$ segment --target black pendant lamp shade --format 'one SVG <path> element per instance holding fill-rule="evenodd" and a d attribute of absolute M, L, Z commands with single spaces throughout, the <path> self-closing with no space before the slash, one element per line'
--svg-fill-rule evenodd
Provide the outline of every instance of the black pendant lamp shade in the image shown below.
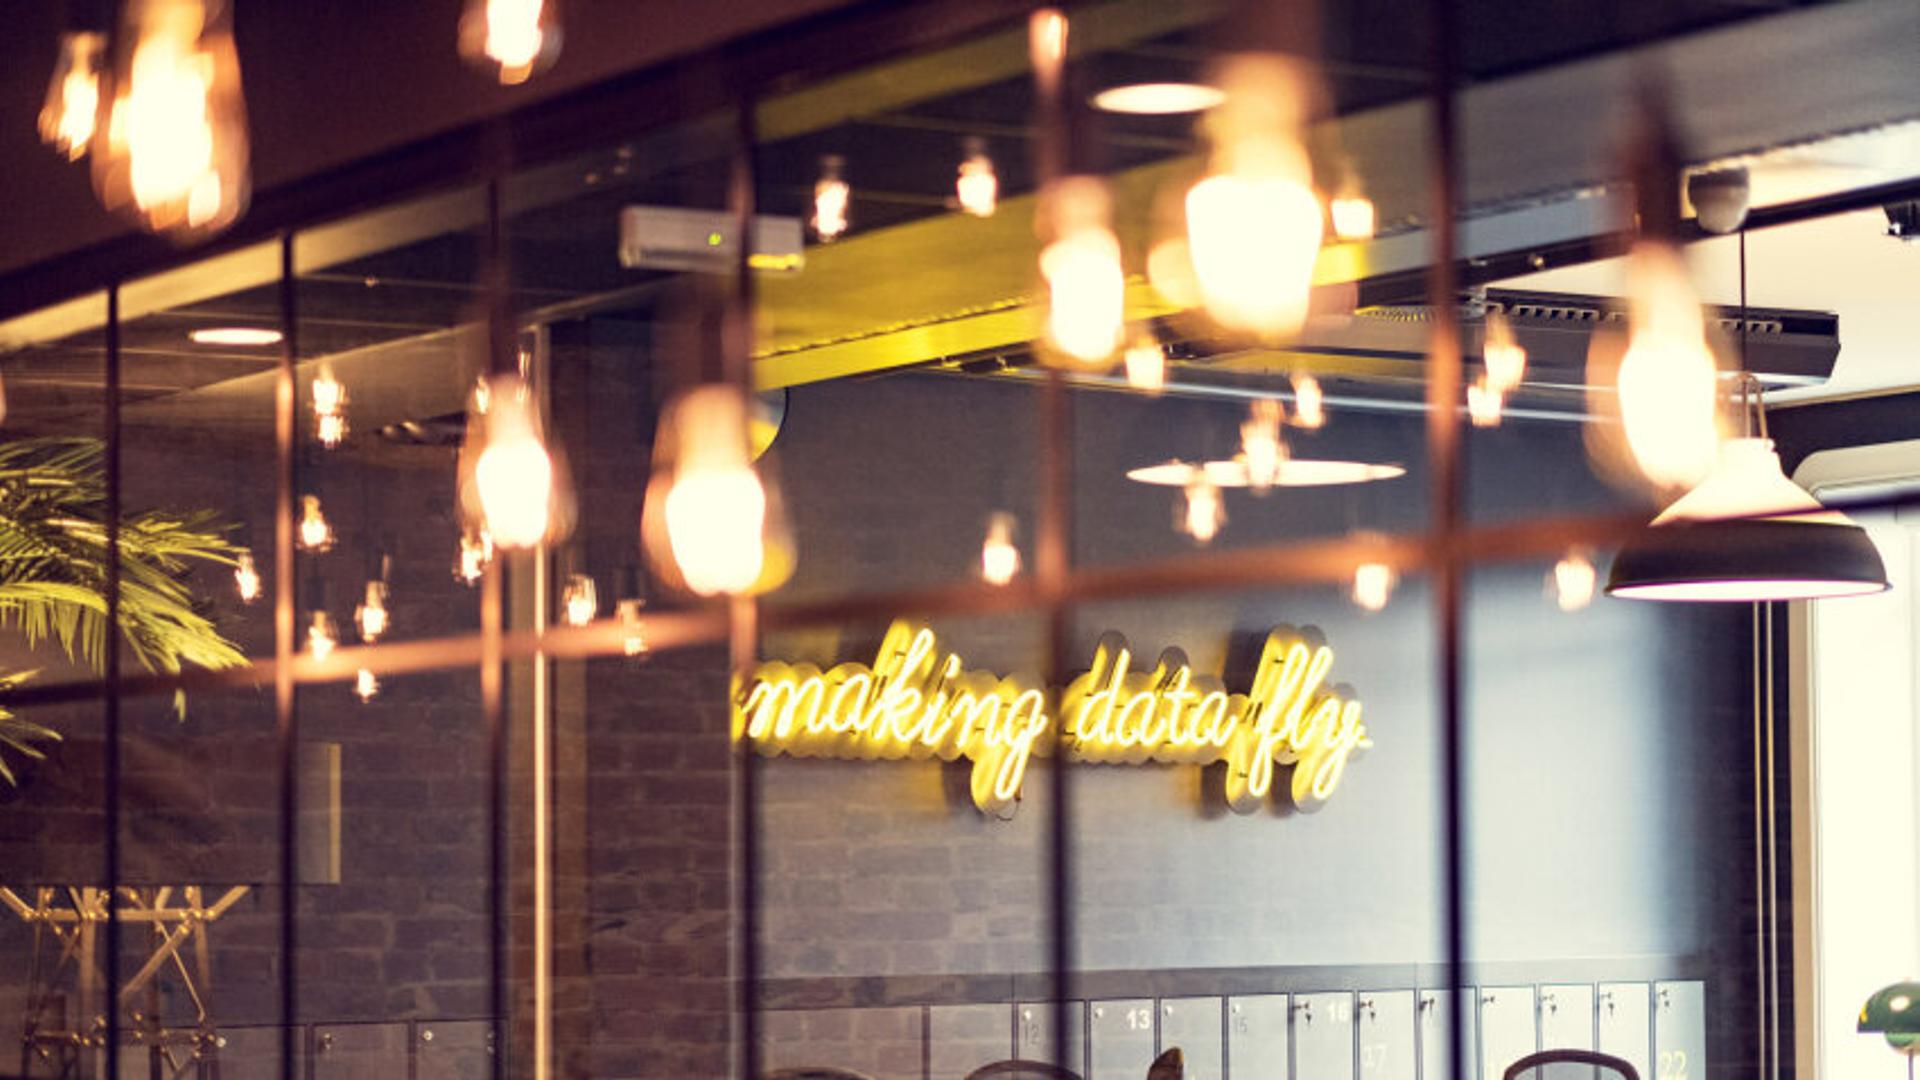
<path fill-rule="evenodd" d="M 1844 515 L 1828 509 L 1785 477 L 1769 439 L 1731 439 L 1723 446 L 1720 461 L 1705 480 L 1661 514 L 1645 532 L 1622 549 L 1612 564 L 1605 591 L 1611 596 L 1664 601 L 1741 602 L 1829 598 L 1878 593 L 1889 588 L 1884 563 L 1866 531 Z"/>

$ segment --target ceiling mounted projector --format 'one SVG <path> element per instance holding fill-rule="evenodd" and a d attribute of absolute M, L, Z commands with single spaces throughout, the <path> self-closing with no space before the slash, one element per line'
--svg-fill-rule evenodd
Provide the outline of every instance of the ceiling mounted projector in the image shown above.
<path fill-rule="evenodd" d="M 619 220 L 619 255 L 621 266 L 630 269 L 724 273 L 735 267 L 740 249 L 737 217 L 725 211 L 706 211 L 657 206 L 629 206 L 622 209 Z M 804 266 L 804 237 L 802 221 L 796 217 L 757 215 L 753 220 L 749 265 L 758 270 L 795 272 Z"/>

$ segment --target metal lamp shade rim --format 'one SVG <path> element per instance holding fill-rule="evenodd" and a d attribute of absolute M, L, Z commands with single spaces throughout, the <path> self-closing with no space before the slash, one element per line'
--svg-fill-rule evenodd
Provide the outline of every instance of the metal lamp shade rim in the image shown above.
<path fill-rule="evenodd" d="M 1920 1034 L 1920 983 L 1902 981 L 1883 988 L 1869 997 L 1862 1007 L 1857 1028 L 1860 1033 L 1884 1033 L 1896 1048 L 1902 1048 Z"/>
<path fill-rule="evenodd" d="M 1889 586 L 1883 561 L 1865 530 L 1857 525 L 1794 520 L 1749 519 L 1653 525 L 1617 553 L 1604 590 L 1610 595 L 1637 599 L 1704 602 L 1745 602 L 1859 596 L 1885 591 Z"/>

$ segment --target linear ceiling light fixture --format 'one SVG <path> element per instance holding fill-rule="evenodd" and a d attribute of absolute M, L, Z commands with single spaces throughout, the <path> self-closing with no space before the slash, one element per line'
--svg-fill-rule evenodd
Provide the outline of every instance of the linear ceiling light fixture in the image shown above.
<path fill-rule="evenodd" d="M 1176 115 L 1202 112 L 1220 104 L 1227 96 L 1220 88 L 1206 84 L 1183 82 L 1153 82 L 1114 86 L 1095 93 L 1090 102 L 1096 108 L 1106 112 L 1137 115 Z"/>

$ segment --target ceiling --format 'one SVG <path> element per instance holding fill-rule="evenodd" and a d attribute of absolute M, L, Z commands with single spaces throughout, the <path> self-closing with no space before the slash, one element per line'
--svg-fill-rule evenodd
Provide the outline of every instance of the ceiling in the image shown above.
<path fill-rule="evenodd" d="M 763 281 L 763 342 L 784 353 L 918 324 L 968 332 L 889 341 L 889 366 L 971 351 L 971 345 L 1027 337 L 1031 323 L 1005 315 L 1030 290 L 1033 105 L 1022 32 L 1015 30 L 798 90 L 760 106 L 757 198 L 764 213 L 802 214 L 823 155 L 843 155 L 854 191 L 850 238 L 810 252 L 806 272 Z M 484 203 L 478 190 L 440 194 L 301 235 L 297 289 L 298 353 L 382 370 L 389 380 L 410 371 L 434 393 L 394 393 L 391 419 L 458 406 L 464 358 L 454 326 L 473 319 L 481 305 Z M 557 317 L 596 311 L 648 317 L 666 275 L 621 269 L 615 256 L 614 220 L 621 205 L 651 203 L 719 209 L 726 189 L 726 118 L 702 117 L 519 175 L 505 187 L 511 302 L 522 311 Z M 1471 0 L 1461 6 L 1470 162 L 1495 160 L 1494 139 L 1473 140 L 1476 120 L 1506 94 L 1591 93 L 1618 74 L 1620 50 L 1654 40 L 1680 57 L 1747 31 L 1804 39 L 1784 21 L 1819 16 L 1801 4 L 1743 0 L 1692 0 L 1635 7 L 1554 0 Z M 277 325 L 282 302 L 271 246 L 123 290 L 124 387 L 132 404 L 173 399 L 164 415 L 266 393 L 275 350 L 199 347 L 186 334 L 201 325 Z M 1332 121 L 1315 142 L 1351 155 L 1380 195 L 1387 231 L 1415 235 L 1424 171 L 1418 136 L 1426 49 L 1421 22 L 1403 0 L 1325 4 L 1322 43 Z M 1229 28 L 1214 5 L 1115 0 L 1078 13 L 1069 82 L 1079 93 L 1128 80 L 1197 78 Z M 1839 262 L 1825 240 L 1809 232 L 1804 258 L 1784 249 L 1765 271 L 1755 237 L 1755 303 L 1842 311 L 1845 367 L 1895 353 L 1891 310 L 1907 251 L 1885 240 L 1853 278 L 1813 272 L 1816 261 Z M 15 416 L 57 425 L 94 411 L 105 338 L 98 299 L 67 310 L 66 333 L 10 335 L 20 348 L 1 359 Z M 1086 114 L 1080 161 L 1112 176 L 1122 193 L 1121 226 L 1139 246 L 1156 188 L 1189 163 L 1197 146 L 1190 119 Z M 960 144 L 968 135 L 986 139 L 1002 181 L 1004 212 L 988 222 L 955 216 L 947 206 Z M 1523 288 L 1616 294 L 1606 266 L 1595 265 L 1517 282 Z M 1370 268 L 1364 253 L 1324 272 L 1323 280 L 1345 280 Z M 1828 240 L 1866 240 L 1864 225 L 1833 221 Z M 1506 205 L 1529 187 L 1525 177 L 1503 176 L 1498 193 Z M 1004 316 L 992 330 L 955 317 L 997 310 Z M 1143 288 L 1134 314 L 1166 314 Z M 1854 331 L 1852 321 L 1877 315 L 1885 329 Z M 1697 258 L 1711 264 L 1717 248 L 1703 244 Z M 1592 124 L 1582 139 L 1605 141 Z"/>

